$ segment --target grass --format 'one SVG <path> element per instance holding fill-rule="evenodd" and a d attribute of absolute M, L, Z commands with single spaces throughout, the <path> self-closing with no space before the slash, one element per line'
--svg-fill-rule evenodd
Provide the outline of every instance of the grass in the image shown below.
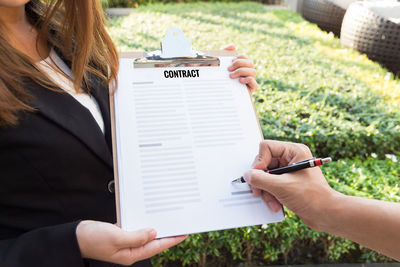
<path fill-rule="evenodd" d="M 314 25 L 305 21 L 298 14 L 285 10 L 266 10 L 262 5 L 252 2 L 230 3 L 199 3 L 188 4 L 156 4 L 138 8 L 128 17 L 112 19 L 109 23 L 109 32 L 121 51 L 150 51 L 160 48 L 160 42 L 169 28 L 177 26 L 181 28 L 197 50 L 209 50 L 220 49 L 229 44 L 235 44 L 239 53 L 244 54 L 253 60 L 256 66 L 260 88 L 254 95 L 256 107 L 265 137 L 307 143 L 317 156 L 334 156 L 335 162 L 324 170 L 327 179 L 334 188 L 344 193 L 396 202 L 400 200 L 400 191 L 398 186 L 399 164 L 384 157 L 388 154 L 395 154 L 399 157 L 400 137 L 400 80 L 394 78 L 392 74 L 363 55 L 341 46 L 340 41 L 332 35 L 321 31 Z M 260 264 L 295 263 L 364 262 L 383 261 L 387 259 L 347 241 L 324 234 L 312 232 L 295 216 L 289 212 L 285 222 L 265 229 L 256 228 L 240 229 L 194 236 L 181 246 L 166 252 L 153 261 L 159 264 L 172 261 L 177 266 L 208 260 L 219 264 L 221 255 L 225 255 L 226 266 L 242 261 L 255 261 Z M 344 170 L 340 175 L 335 174 L 338 167 Z M 314 248 L 316 253 L 309 253 Z M 276 243 L 277 237 L 281 243 Z"/>
<path fill-rule="evenodd" d="M 305 21 L 298 14 L 285 10 L 266 10 L 262 5 L 252 2 L 230 3 L 199 3 L 189 4 L 156 4 L 139 8 L 129 17 L 111 20 L 109 29 L 112 37 L 121 51 L 154 50 L 160 47 L 159 42 L 170 27 L 179 26 L 191 40 L 194 48 L 200 50 L 220 49 L 229 44 L 235 44 L 239 52 L 253 59 L 257 70 L 260 89 L 255 95 L 255 101 L 265 137 L 305 143 L 310 146 L 315 153 L 321 155 L 329 153 L 336 158 L 363 156 L 376 152 L 381 159 L 386 154 L 398 153 L 397 148 L 400 144 L 400 81 L 393 78 L 392 74 L 353 50 L 342 47 L 339 40 L 332 35 L 321 31 L 314 25 Z"/>
<path fill-rule="evenodd" d="M 262 78 L 281 80 L 287 80 L 289 85 L 300 87 L 307 85 L 326 71 L 334 71 L 339 70 L 350 76 L 354 80 L 360 80 L 365 86 L 385 97 L 386 102 L 398 105 L 400 101 L 400 82 L 384 69 L 377 64 L 372 62 L 362 55 L 349 49 L 342 48 L 338 40 L 331 35 L 321 31 L 315 26 L 305 21 L 298 15 L 289 11 L 279 10 L 264 10 L 262 5 L 247 2 L 231 4 L 204 3 L 169 5 L 153 5 L 139 8 L 130 17 L 113 19 L 110 23 L 110 32 L 121 51 L 144 50 L 150 50 L 159 49 L 159 41 L 170 27 L 179 26 L 192 41 L 193 47 L 200 50 L 219 49 L 228 44 L 235 44 L 239 52 L 247 55 L 255 61 L 261 84 L 266 81 Z M 304 65 L 317 69 L 305 76 Z"/>

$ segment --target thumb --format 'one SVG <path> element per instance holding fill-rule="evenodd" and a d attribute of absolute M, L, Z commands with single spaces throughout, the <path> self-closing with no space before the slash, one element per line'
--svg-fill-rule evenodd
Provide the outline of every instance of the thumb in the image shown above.
<path fill-rule="evenodd" d="M 282 187 L 285 180 L 285 179 L 284 175 L 275 175 L 269 174 L 261 170 L 254 169 L 250 169 L 244 174 L 244 178 L 248 184 L 256 188 L 258 188 L 268 192 L 274 195 L 277 193 L 278 188 Z"/>
<path fill-rule="evenodd" d="M 143 246 L 149 242 L 155 239 L 156 235 L 157 235 L 155 230 L 153 229 L 142 229 L 144 230 L 140 230 L 132 232 L 122 232 L 118 241 L 120 247 L 124 248 L 125 247 L 132 247 L 134 248 Z"/>

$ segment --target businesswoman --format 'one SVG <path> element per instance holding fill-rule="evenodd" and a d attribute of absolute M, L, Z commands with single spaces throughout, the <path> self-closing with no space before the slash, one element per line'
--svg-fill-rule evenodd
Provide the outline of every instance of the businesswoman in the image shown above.
<path fill-rule="evenodd" d="M 111 144 L 109 100 L 107 84 L 115 81 L 118 69 L 117 52 L 104 27 L 100 0 L 0 0 L 0 266 L 13 267 L 30 266 L 51 267 L 112 266 L 137 264 L 142 267 L 150 265 L 148 258 L 182 241 L 185 236 L 155 240 L 156 233 L 152 228 L 130 233 L 125 232 L 115 226 L 115 203 L 112 183 L 113 171 Z M 255 74 L 252 63 L 244 57 L 238 57 L 230 68 L 232 78 L 238 78 L 252 90 L 256 89 Z"/>

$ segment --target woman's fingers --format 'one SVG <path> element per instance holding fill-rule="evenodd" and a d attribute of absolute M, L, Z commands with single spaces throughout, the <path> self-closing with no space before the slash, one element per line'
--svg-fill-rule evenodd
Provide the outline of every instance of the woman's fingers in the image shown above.
<path fill-rule="evenodd" d="M 250 60 L 244 55 L 239 55 L 232 60 L 232 65 L 228 66 L 228 70 L 230 73 L 230 77 L 233 79 L 239 78 L 240 83 L 247 85 L 248 88 L 251 94 L 252 93 L 254 92 L 260 87 L 255 79 L 257 75 L 257 73 L 255 69 L 254 68 L 254 63 Z M 232 46 L 228 46 L 224 49 L 226 50 L 234 50 L 236 49 L 233 45 Z"/>
<path fill-rule="evenodd" d="M 254 64 L 251 60 L 247 59 L 237 59 L 233 61 L 232 65 L 228 67 L 228 70 L 232 72 L 240 68 L 250 68 L 254 69 Z"/>
<path fill-rule="evenodd" d="M 228 68 L 228 70 L 232 70 L 234 71 L 230 73 L 230 78 L 234 79 L 239 78 L 239 82 L 246 85 L 251 93 L 255 92 L 259 87 L 258 83 L 255 79 L 257 75 L 257 74 L 256 70 L 252 67 L 254 67 L 252 62 L 248 60 L 240 60 L 242 61 L 237 61 L 236 66 L 234 62 L 234 64 Z"/>
<path fill-rule="evenodd" d="M 235 61 L 237 59 L 248 59 L 248 57 L 244 55 L 239 55 L 235 57 L 237 58 L 232 61 Z"/>
<path fill-rule="evenodd" d="M 126 265 L 130 265 L 137 261 L 145 259 L 155 255 L 183 241 L 188 236 L 180 236 L 155 240 L 157 234 L 154 229 L 145 229 L 133 232 L 124 231 L 113 224 L 95 221 L 83 221 L 78 224 L 76 231 L 78 242 L 82 257 L 103 261 Z"/>
<path fill-rule="evenodd" d="M 122 247 L 115 252 L 111 257 L 110 262 L 126 265 L 130 265 L 136 262 L 152 257 L 161 252 L 171 247 L 176 245 L 186 239 L 188 235 L 173 237 L 154 240 L 155 235 L 150 237 L 151 240 L 147 239 L 147 242 L 145 242 L 145 237 L 141 239 L 144 243 L 137 246 L 132 246 L 127 243 L 126 246 Z M 138 232 L 147 232 L 150 230 L 140 230 L 140 231 L 129 233 L 135 235 L 137 239 L 142 234 Z"/>
<path fill-rule="evenodd" d="M 235 51 L 236 49 L 235 45 L 231 44 L 223 48 L 224 50 L 231 51 Z"/>
<path fill-rule="evenodd" d="M 165 250 L 178 244 L 183 241 L 187 238 L 187 235 L 183 235 L 185 236 L 181 236 L 165 238 L 154 240 L 148 243 L 142 247 L 136 249 L 135 253 L 135 261 L 138 261 L 149 258 Z"/>
<path fill-rule="evenodd" d="M 251 68 L 244 67 L 242 68 L 236 69 L 236 70 L 230 73 L 230 77 L 233 79 L 241 77 L 253 77 L 255 78 L 257 74 L 255 69 Z"/>
<path fill-rule="evenodd" d="M 258 83 L 256 82 L 255 78 L 251 77 L 244 77 L 239 79 L 240 83 L 247 85 L 248 89 L 249 89 L 250 93 L 254 93 L 259 87 Z"/>
<path fill-rule="evenodd" d="M 144 230 L 140 230 L 132 232 L 126 232 L 121 230 L 121 234 L 119 235 L 118 240 L 117 246 L 121 248 L 132 247 L 138 247 L 143 246 L 149 242 L 155 239 L 157 234 L 155 230 L 153 229 L 142 229 Z"/>

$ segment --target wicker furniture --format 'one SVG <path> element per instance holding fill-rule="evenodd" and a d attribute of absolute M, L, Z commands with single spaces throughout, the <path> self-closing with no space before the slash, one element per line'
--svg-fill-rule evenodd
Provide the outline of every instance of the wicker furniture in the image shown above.
<path fill-rule="evenodd" d="M 303 5 L 301 9 L 302 14 L 305 19 L 316 24 L 323 30 L 329 32 L 333 32 L 336 36 L 340 36 L 342 21 L 346 11 L 347 6 L 356 0 L 304 0 Z"/>
<path fill-rule="evenodd" d="M 343 45 L 354 49 L 366 54 L 371 59 L 380 63 L 394 73 L 400 76 L 400 2 L 392 1 L 369 1 L 367 2 L 357 2 L 350 5 L 344 18 L 341 33 L 341 41 Z"/>

